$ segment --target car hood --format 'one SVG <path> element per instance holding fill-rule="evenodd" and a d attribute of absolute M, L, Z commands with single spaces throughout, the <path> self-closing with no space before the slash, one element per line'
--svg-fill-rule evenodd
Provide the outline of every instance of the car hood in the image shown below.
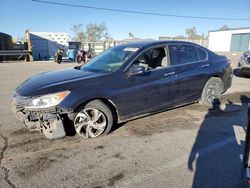
<path fill-rule="evenodd" d="M 96 73 L 70 68 L 71 69 L 66 69 L 47 72 L 39 74 L 29 78 L 20 85 L 17 87 L 16 91 L 19 95 L 24 96 L 29 96 L 42 95 L 50 93 L 60 92 L 61 91 L 70 90 L 71 88 L 79 86 L 79 84 L 83 84 L 87 82 L 83 82 L 84 80 L 88 81 L 87 80 L 91 79 L 93 84 L 94 79 L 98 77 L 103 75 L 103 73 Z"/>

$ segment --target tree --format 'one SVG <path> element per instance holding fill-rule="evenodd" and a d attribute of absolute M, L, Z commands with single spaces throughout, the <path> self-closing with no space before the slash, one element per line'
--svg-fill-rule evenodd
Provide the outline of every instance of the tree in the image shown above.
<path fill-rule="evenodd" d="M 84 42 L 86 38 L 83 27 L 83 24 L 75 24 L 77 25 L 73 25 L 71 29 L 73 31 L 74 35 L 72 38 L 73 41 L 82 42 Z"/>
<path fill-rule="evenodd" d="M 91 23 L 86 25 L 86 34 L 88 41 L 94 42 L 99 41 L 103 38 L 108 37 L 109 35 L 107 31 L 108 30 L 105 24 L 105 23 L 101 22 L 103 23 L 97 24 L 99 23 Z"/>
<path fill-rule="evenodd" d="M 26 42 L 26 37 L 24 35 L 20 36 L 18 34 L 17 41 Z"/>
<path fill-rule="evenodd" d="M 231 29 L 227 26 L 229 25 L 226 25 L 226 24 L 222 26 L 219 30 L 223 31 L 226 30 Z"/>
<path fill-rule="evenodd" d="M 83 24 L 76 24 L 72 26 L 71 30 L 73 31 L 74 35 L 72 38 L 72 40 L 80 42 L 86 42 L 84 41 L 95 42 L 102 40 L 100 39 L 109 40 L 113 40 L 113 39 L 108 32 L 108 30 L 105 24 L 103 22 L 99 24 L 97 23 L 90 23 L 85 26 L 85 28 L 84 29 Z"/>
<path fill-rule="evenodd" d="M 103 36 L 106 41 L 110 41 L 114 40 L 114 39 L 107 31 Z"/>
<path fill-rule="evenodd" d="M 197 33 L 196 27 L 194 26 L 190 28 L 187 28 L 186 31 L 186 35 L 188 38 L 195 39 L 206 39 L 207 38 L 203 32 L 201 35 Z"/>
<path fill-rule="evenodd" d="M 200 36 L 199 34 L 198 34 L 195 26 L 194 26 L 190 28 L 187 28 L 186 30 L 186 34 L 188 38 L 196 39 L 201 37 Z"/>

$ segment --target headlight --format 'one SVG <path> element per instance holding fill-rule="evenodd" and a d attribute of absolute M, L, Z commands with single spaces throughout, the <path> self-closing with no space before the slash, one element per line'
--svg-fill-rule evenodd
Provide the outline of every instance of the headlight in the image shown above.
<path fill-rule="evenodd" d="M 46 95 L 35 98 L 30 99 L 30 100 L 25 108 L 47 108 L 52 107 L 58 105 L 68 94 L 69 96 L 70 91 L 66 91 L 62 92 L 51 94 Z"/>

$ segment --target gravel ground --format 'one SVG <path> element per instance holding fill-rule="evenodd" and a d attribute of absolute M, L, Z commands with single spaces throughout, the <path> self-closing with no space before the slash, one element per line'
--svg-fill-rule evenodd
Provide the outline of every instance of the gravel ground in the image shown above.
<path fill-rule="evenodd" d="M 241 171 L 241 164 L 240 155 L 243 151 L 244 139 L 244 128 L 247 123 L 246 104 L 249 100 L 250 96 L 249 78 L 243 77 L 234 77 L 232 87 L 223 95 L 221 109 L 209 110 L 196 103 L 132 121 L 120 125 L 117 129 L 107 136 L 96 139 L 85 140 L 78 137 L 67 137 L 56 140 L 49 140 L 39 133 L 31 133 L 25 130 L 23 124 L 14 118 L 11 109 L 12 95 L 16 86 L 30 76 L 45 71 L 76 66 L 74 63 L 63 63 L 59 65 L 52 62 L 34 62 L 28 63 L 15 62 L 11 63 L 0 63 L 0 171 L 0 188 L 17 187 L 90 187 L 96 188 L 113 187 L 159 187 L 166 188 L 170 187 L 235 188 L 242 186 L 240 175 Z"/>

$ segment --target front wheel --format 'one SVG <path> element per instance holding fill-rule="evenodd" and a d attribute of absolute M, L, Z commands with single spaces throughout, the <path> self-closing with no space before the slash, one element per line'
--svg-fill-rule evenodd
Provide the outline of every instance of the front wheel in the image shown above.
<path fill-rule="evenodd" d="M 108 106 L 101 101 L 99 100 L 95 100 L 90 102 L 82 108 L 77 112 L 74 118 L 74 126 L 77 134 L 82 137 L 85 138 L 95 138 L 109 133 L 113 125 L 113 116 L 111 111 Z"/>
<path fill-rule="evenodd" d="M 215 105 L 218 105 L 219 99 L 220 98 L 223 91 L 223 80 L 222 82 L 221 78 L 215 77 L 213 77 L 209 79 L 203 89 L 201 99 L 204 106 L 211 108 Z"/>

